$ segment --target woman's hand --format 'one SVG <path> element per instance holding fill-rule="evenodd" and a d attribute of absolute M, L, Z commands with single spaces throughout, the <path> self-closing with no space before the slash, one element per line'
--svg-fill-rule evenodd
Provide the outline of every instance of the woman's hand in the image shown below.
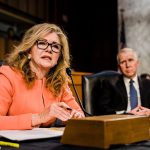
<path fill-rule="evenodd" d="M 84 118 L 86 116 L 84 114 L 80 112 L 73 109 L 71 111 L 71 118 Z"/>
<path fill-rule="evenodd" d="M 64 122 L 66 122 L 68 119 L 73 118 L 83 118 L 84 116 L 84 114 L 77 111 L 71 108 L 66 104 L 63 102 L 57 102 L 59 103 L 54 103 L 52 104 L 42 112 L 39 114 L 33 114 L 32 117 L 32 126 L 35 126 L 43 124 L 49 122 L 51 120 L 52 120 L 51 122 L 57 118 L 63 121 Z"/>

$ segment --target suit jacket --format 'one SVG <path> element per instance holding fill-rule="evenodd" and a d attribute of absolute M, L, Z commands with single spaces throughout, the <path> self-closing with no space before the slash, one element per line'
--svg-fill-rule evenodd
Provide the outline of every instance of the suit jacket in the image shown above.
<path fill-rule="evenodd" d="M 81 112 L 82 112 L 81 108 L 80 107 L 73 96 L 71 91 L 68 85 L 66 87 L 60 94 L 59 96 L 54 96 L 45 86 L 46 77 L 40 80 L 36 79 L 34 84 L 32 88 L 27 87 L 23 77 L 21 73 L 19 72 L 20 71 L 14 70 L 8 66 L 3 66 L 1 67 L 0 68 L 0 130 L 7 130 L 12 129 L 10 130 L 16 129 L 20 130 L 25 129 L 30 129 L 32 128 L 31 123 L 32 114 L 37 114 L 41 112 L 50 105 L 55 102 L 65 102 L 68 106 Z M 49 125 L 51 124 L 55 121 L 55 117 L 45 124 Z"/>
<path fill-rule="evenodd" d="M 108 80 L 107 79 L 102 81 L 102 85 L 101 85 L 99 97 L 96 106 L 97 104 L 97 110 L 95 110 L 95 115 L 115 114 L 117 110 L 118 111 L 127 110 L 127 104 L 128 100 L 126 88 L 123 80 L 123 76 L 122 75 L 118 77 L 118 79 L 112 82 L 111 82 Z M 139 87 L 141 99 L 141 105 L 145 107 L 150 108 L 150 80 L 144 79 L 140 79 L 142 78 L 138 77 Z"/>

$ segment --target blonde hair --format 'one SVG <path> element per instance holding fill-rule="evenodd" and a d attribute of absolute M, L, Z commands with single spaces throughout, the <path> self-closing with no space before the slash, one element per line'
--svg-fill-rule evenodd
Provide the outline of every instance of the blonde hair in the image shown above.
<path fill-rule="evenodd" d="M 55 32 L 58 36 L 59 39 L 62 46 L 61 54 L 60 54 L 58 62 L 56 66 L 50 70 L 50 71 L 46 77 L 46 86 L 53 94 L 57 96 L 61 91 L 66 83 L 68 83 L 68 77 L 66 74 L 66 68 L 70 66 L 70 58 L 68 41 L 67 37 L 63 31 L 57 25 L 53 24 L 46 23 L 43 23 L 35 25 L 26 31 L 22 40 L 19 45 L 14 47 L 14 51 L 11 53 L 9 55 L 6 59 L 6 63 L 14 68 L 16 68 L 20 70 L 23 75 L 26 82 L 28 86 L 32 86 L 34 82 L 36 77 L 35 76 L 32 72 L 30 68 L 29 63 L 28 55 L 32 47 L 35 43 L 36 41 L 49 33 Z"/>

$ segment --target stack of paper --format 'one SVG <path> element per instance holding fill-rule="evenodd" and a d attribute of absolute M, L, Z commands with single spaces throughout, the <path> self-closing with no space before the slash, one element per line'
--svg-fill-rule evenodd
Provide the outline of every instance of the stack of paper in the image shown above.
<path fill-rule="evenodd" d="M 0 137 L 2 137 L 6 138 L 10 140 L 19 141 L 29 140 L 38 139 L 51 138 L 56 137 L 60 137 L 62 136 L 64 131 L 64 127 L 62 128 L 35 128 L 31 130 L 1 130 L 0 133 Z"/>

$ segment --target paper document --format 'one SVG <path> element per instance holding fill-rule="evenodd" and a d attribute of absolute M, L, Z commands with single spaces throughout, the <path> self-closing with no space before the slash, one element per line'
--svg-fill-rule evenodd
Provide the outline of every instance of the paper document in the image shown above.
<path fill-rule="evenodd" d="M 62 136 L 64 131 L 64 127 L 62 128 L 35 128 L 31 130 L 1 130 L 0 133 L 0 137 L 3 137 L 9 139 L 9 140 L 18 141 L 30 140 L 37 139 L 42 139 L 47 138 L 60 137 Z"/>

